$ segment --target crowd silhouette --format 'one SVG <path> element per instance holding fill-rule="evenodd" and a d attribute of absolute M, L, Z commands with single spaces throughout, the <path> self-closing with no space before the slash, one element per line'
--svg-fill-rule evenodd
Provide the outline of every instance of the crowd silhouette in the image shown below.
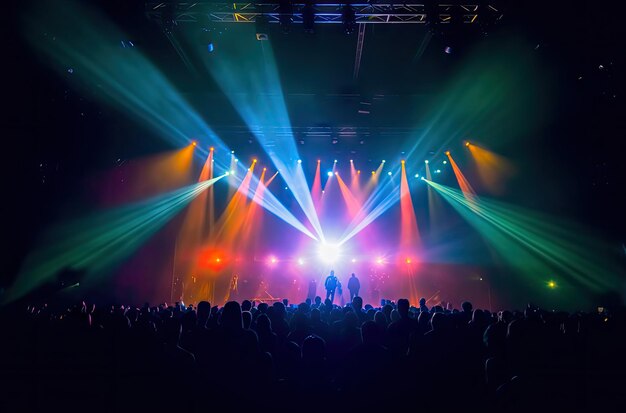
<path fill-rule="evenodd" d="M 340 307 L 318 297 L 296 305 L 278 301 L 274 304 L 230 301 L 220 308 L 202 300 L 197 305 L 117 306 L 102 308 L 83 302 L 60 311 L 41 305 L 1 313 L 3 336 L 1 343 L 1 411 L 169 411 L 277 411 L 316 412 L 337 409 L 344 412 L 409 411 L 525 412 L 530 411 L 626 411 L 625 319 L 623 311 L 580 313 L 546 311 L 530 306 L 522 311 L 489 312 L 464 301 L 459 310 L 435 306 L 429 308 L 423 299 L 415 307 L 405 298 L 373 308 L 356 295 L 350 304 Z"/>

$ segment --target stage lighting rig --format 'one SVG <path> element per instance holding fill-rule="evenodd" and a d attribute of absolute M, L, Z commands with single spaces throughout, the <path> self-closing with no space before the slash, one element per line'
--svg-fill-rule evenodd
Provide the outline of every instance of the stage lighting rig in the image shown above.
<path fill-rule="evenodd" d="M 347 4 L 342 7 L 342 25 L 343 23 L 345 33 L 349 35 L 353 33 L 355 29 L 356 25 L 356 14 L 354 9 L 351 5 Z"/>
<path fill-rule="evenodd" d="M 302 12 L 302 20 L 304 28 L 304 32 L 310 34 L 314 34 L 315 14 L 315 9 L 312 3 L 309 2 L 303 7 Z"/>
<path fill-rule="evenodd" d="M 278 8 L 279 16 L 279 23 L 282 29 L 283 33 L 289 33 L 293 19 L 293 6 L 290 0 L 280 0 Z"/>

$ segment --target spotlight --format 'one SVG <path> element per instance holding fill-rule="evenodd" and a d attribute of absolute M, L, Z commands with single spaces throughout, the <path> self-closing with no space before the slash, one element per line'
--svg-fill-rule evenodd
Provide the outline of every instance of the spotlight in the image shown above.
<path fill-rule="evenodd" d="M 273 256 L 270 256 L 269 260 L 271 264 L 275 264 L 277 262 L 277 258 Z"/>
<path fill-rule="evenodd" d="M 452 52 L 452 48 L 450 46 L 446 46 L 444 50 L 444 51 L 446 54 L 450 54 Z"/>
<path fill-rule="evenodd" d="M 302 265 L 300 266 L 304 265 L 304 260 L 301 258 L 300 257 L 297 261 L 299 265 Z"/>
<path fill-rule="evenodd" d="M 374 175 L 375 175 L 375 171 L 371 171 L 371 174 Z"/>
<path fill-rule="evenodd" d="M 384 259 L 382 257 L 378 257 L 376 260 L 376 263 L 380 265 L 382 265 L 384 263 Z"/>
<path fill-rule="evenodd" d="M 350 160 L 351 164 L 353 161 L 351 158 Z"/>
<path fill-rule="evenodd" d="M 446 151 L 445 154 L 445 155 L 450 156 L 450 151 Z"/>
<path fill-rule="evenodd" d="M 429 164 L 429 161 L 427 160 L 423 161 L 426 163 L 424 164 Z"/>
<path fill-rule="evenodd" d="M 419 174 L 417 172 L 414 176 L 415 178 L 419 178 Z"/>
<path fill-rule="evenodd" d="M 222 262 L 221 261 L 221 260 L 218 256 L 218 259 L 217 257 L 215 261 L 218 263 Z"/>
<path fill-rule="evenodd" d="M 335 158 L 334 163 L 337 163 L 337 159 L 336 160 Z"/>
<path fill-rule="evenodd" d="M 333 173 L 337 176 L 340 174 L 337 172 Z"/>
<path fill-rule="evenodd" d="M 405 164 L 405 160 L 401 160 L 401 164 Z"/>
<path fill-rule="evenodd" d="M 392 174 L 391 170 L 390 172 L 389 170 L 388 175 L 391 176 Z"/>
<path fill-rule="evenodd" d="M 318 246 L 318 256 L 323 262 L 331 264 L 336 262 L 340 255 L 340 250 L 338 245 L 323 243 Z"/>
<path fill-rule="evenodd" d="M 410 260 L 412 259 L 407 257 L 405 260 L 406 265 L 407 264 L 411 264 L 412 261 Z"/>
<path fill-rule="evenodd" d="M 263 171 L 266 171 L 267 168 L 265 167 L 264 166 Z"/>
<path fill-rule="evenodd" d="M 441 173 L 441 171 L 442 170 L 439 169 L 435 170 L 435 173 Z"/>
<path fill-rule="evenodd" d="M 548 285 L 549 288 L 553 289 L 557 287 L 557 285 L 554 281 L 550 280 L 547 285 Z"/>
<path fill-rule="evenodd" d="M 214 147 L 210 147 L 210 151 L 214 151 Z"/>
<path fill-rule="evenodd" d="M 362 172 L 359 170 L 357 170 L 357 174 L 360 174 Z"/>
<path fill-rule="evenodd" d="M 421 177 L 421 180 L 425 180 L 425 178 L 423 177 Z"/>
<path fill-rule="evenodd" d="M 445 159 L 443 162 L 444 165 L 448 163 L 447 162 Z"/>
<path fill-rule="evenodd" d="M 236 152 L 233 150 L 231 150 L 231 154 L 234 154 Z"/>
<path fill-rule="evenodd" d="M 233 175 L 235 174 L 235 171 L 234 170 L 230 170 L 230 174 Z"/>
<path fill-rule="evenodd" d="M 224 174 L 224 176 L 229 176 L 230 174 L 229 170 L 228 172 L 227 170 Z"/>
<path fill-rule="evenodd" d="M 330 177 L 334 176 L 333 175 L 333 173 L 334 172 L 331 171 L 327 172 L 327 176 Z"/>
<path fill-rule="evenodd" d="M 257 161 L 256 157 L 254 160 L 253 158 L 253 163 L 256 163 Z"/>
<path fill-rule="evenodd" d="M 197 146 L 197 142 L 196 141 L 192 141 L 192 145 L 195 146 Z"/>
<path fill-rule="evenodd" d="M 299 164 L 301 164 L 302 162 L 299 158 L 297 162 Z"/>
<path fill-rule="evenodd" d="M 238 160 L 239 159 L 235 158 L 235 162 L 238 162 Z"/>
<path fill-rule="evenodd" d="M 352 258 L 351 262 L 354 263 L 357 261 L 356 258 Z"/>
<path fill-rule="evenodd" d="M 468 147 L 472 144 L 468 141 L 466 141 L 465 144 L 466 147 Z"/>
<path fill-rule="evenodd" d="M 383 163 L 385 163 L 387 161 L 383 159 L 382 162 Z"/>
<path fill-rule="evenodd" d="M 316 161 L 319 163 L 322 161 L 319 159 Z"/>

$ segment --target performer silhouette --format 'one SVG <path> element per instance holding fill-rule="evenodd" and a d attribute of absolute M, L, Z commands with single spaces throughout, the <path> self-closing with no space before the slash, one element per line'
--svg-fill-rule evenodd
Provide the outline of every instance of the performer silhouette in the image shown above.
<path fill-rule="evenodd" d="M 326 299 L 330 299 L 331 303 L 334 301 L 334 297 L 335 291 L 337 287 L 337 282 L 338 280 L 334 273 L 334 270 L 331 270 L 330 275 L 326 278 L 325 282 L 325 286 L 327 294 L 326 295 Z"/>
<path fill-rule="evenodd" d="M 350 293 L 350 300 L 352 303 L 352 299 L 356 296 L 359 296 L 360 284 L 360 282 L 356 276 L 355 273 L 352 273 L 347 286 Z"/>

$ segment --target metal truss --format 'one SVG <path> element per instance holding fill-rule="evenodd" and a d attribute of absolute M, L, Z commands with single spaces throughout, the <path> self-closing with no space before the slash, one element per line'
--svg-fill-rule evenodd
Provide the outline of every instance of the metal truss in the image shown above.
<path fill-rule="evenodd" d="M 162 22 L 165 16 L 177 23 L 254 23 L 261 15 L 270 23 L 281 23 L 281 16 L 291 16 L 291 23 L 302 24 L 304 3 L 293 3 L 289 13 L 285 13 L 280 4 L 276 3 L 225 3 L 201 2 L 146 2 L 146 15 L 151 20 Z M 430 22 L 444 25 L 453 23 L 468 24 L 477 24 L 483 19 L 498 20 L 503 16 L 498 6 L 491 4 L 434 4 L 430 5 L 420 4 L 351 4 L 355 12 L 356 24 L 424 24 Z M 343 24 L 342 11 L 346 4 L 315 4 L 314 24 Z"/>

